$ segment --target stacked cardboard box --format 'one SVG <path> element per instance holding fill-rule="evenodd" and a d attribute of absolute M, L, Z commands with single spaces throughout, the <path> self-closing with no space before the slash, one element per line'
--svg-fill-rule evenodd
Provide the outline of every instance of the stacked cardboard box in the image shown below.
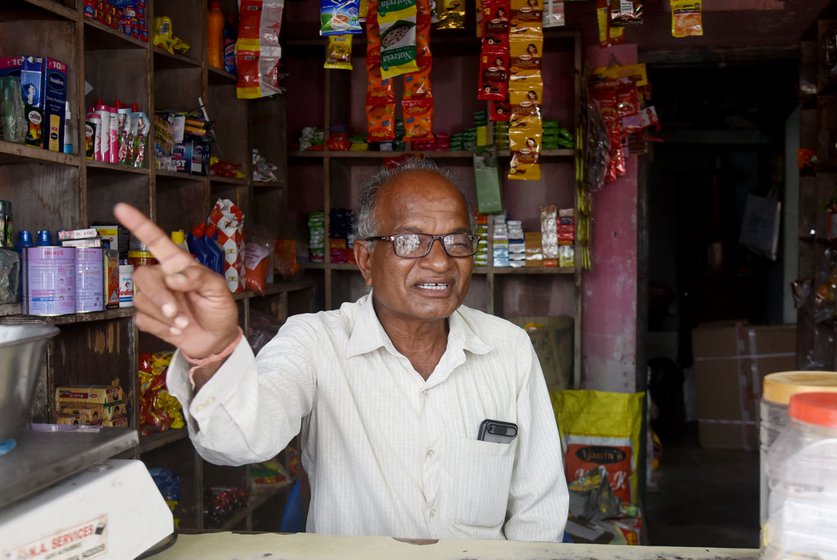
<path fill-rule="evenodd" d="M 693 364 L 700 442 L 703 447 L 716 448 L 758 449 L 759 402 L 762 391 L 762 379 L 769 373 L 796 369 L 796 325 L 755 326 L 742 322 L 723 322 L 698 325 L 692 332 Z"/>

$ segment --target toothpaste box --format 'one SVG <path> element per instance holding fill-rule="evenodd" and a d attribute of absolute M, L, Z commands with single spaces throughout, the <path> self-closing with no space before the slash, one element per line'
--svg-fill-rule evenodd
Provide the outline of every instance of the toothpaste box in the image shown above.
<path fill-rule="evenodd" d="M 104 249 L 104 283 L 105 303 L 107 308 L 119 308 L 119 252 L 115 249 Z"/>
<path fill-rule="evenodd" d="M 67 65 L 60 61 L 52 58 L 44 58 L 43 107 L 44 129 L 45 133 L 43 147 L 51 151 L 63 152 L 67 93 Z"/>
<path fill-rule="evenodd" d="M 40 57 L 25 56 L 22 60 L 21 71 L 21 95 L 23 99 L 27 130 L 24 141 L 25 144 L 40 147 L 44 146 L 44 136 L 43 132 L 44 120 L 44 104 L 43 95 L 45 70 L 44 65 L 44 59 Z"/>
<path fill-rule="evenodd" d="M 109 385 L 93 385 L 91 386 L 61 386 L 56 388 L 56 403 L 78 403 L 101 404 L 113 404 L 123 400 L 123 392 L 121 386 Z"/>
<path fill-rule="evenodd" d="M 98 236 L 98 231 L 94 228 L 83 228 L 85 229 L 65 230 L 61 230 L 56 233 L 60 241 L 72 239 L 78 239 L 96 237 Z"/>

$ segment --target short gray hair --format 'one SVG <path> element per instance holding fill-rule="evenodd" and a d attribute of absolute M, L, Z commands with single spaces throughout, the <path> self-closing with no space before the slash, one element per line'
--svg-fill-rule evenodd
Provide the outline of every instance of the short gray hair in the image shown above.
<path fill-rule="evenodd" d="M 402 173 L 413 171 L 423 171 L 436 173 L 454 186 L 461 195 L 465 203 L 468 214 L 470 231 L 473 232 L 475 228 L 475 223 L 471 205 L 468 198 L 464 187 L 458 179 L 451 174 L 449 170 L 436 164 L 433 160 L 426 158 L 410 158 L 394 168 L 383 167 L 367 181 L 361 191 L 355 215 L 354 226 L 355 233 L 358 239 L 363 239 L 380 235 L 375 217 L 375 211 L 380 190 L 389 182 Z"/>

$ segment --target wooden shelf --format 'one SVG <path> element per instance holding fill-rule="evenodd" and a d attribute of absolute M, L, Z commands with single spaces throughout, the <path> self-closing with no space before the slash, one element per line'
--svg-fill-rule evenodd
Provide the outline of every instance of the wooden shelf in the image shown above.
<path fill-rule="evenodd" d="M 76 155 L 50 151 L 42 148 L 9 142 L 0 140 L 0 164 L 15 164 L 26 163 L 28 159 L 32 162 L 46 163 L 76 167 L 80 166 L 80 158 Z"/>
<path fill-rule="evenodd" d="M 103 50 L 126 49 L 148 49 L 148 43 L 129 36 L 116 29 L 111 28 L 95 20 L 87 18 L 83 18 L 84 22 L 85 46 L 87 51 Z"/>
<path fill-rule="evenodd" d="M 214 175 L 210 175 L 209 178 L 212 183 L 227 184 L 245 186 L 249 184 L 246 178 L 242 179 L 229 177 L 218 176 Z"/>
<path fill-rule="evenodd" d="M 171 429 L 164 432 L 150 434 L 147 436 L 141 436 L 138 444 L 137 449 L 140 454 L 165 446 L 177 441 L 186 439 L 188 436 L 188 430 L 185 428 L 175 430 Z"/>
<path fill-rule="evenodd" d="M 473 153 L 469 151 L 455 151 L 451 152 L 433 151 L 419 151 L 414 151 L 311 151 L 297 151 L 289 153 L 289 157 L 296 158 L 323 158 L 328 157 L 333 158 L 356 159 L 382 159 L 398 157 L 410 154 L 423 154 L 429 157 L 438 158 L 473 158 Z"/>
<path fill-rule="evenodd" d="M 264 294 L 259 294 L 249 290 L 233 294 L 233 298 L 238 301 L 269 296 L 283 293 L 287 293 L 305 290 L 313 288 L 313 284 L 305 281 L 282 281 L 275 283 L 266 285 Z"/>
<path fill-rule="evenodd" d="M 222 69 L 211 67 L 207 67 L 209 84 L 226 85 L 235 84 L 237 81 L 237 76 Z"/>
<path fill-rule="evenodd" d="M 155 68 L 196 68 L 201 68 L 201 61 L 186 55 L 176 54 L 172 54 L 161 48 L 157 47 L 152 47 L 154 56 L 154 62 Z"/>
<path fill-rule="evenodd" d="M 46 17 L 74 21 L 78 21 L 80 16 L 78 11 L 64 6 L 53 0 L 5 0 L 3 9 L 8 7 L 17 12 L 18 17 L 30 15 L 39 19 Z"/>
<path fill-rule="evenodd" d="M 199 182 L 204 182 L 208 177 L 204 175 L 196 175 L 188 173 L 162 170 L 155 170 L 154 173 L 156 177 L 161 178 L 168 178 Z"/>
<path fill-rule="evenodd" d="M 433 159 L 469 159 L 474 156 L 473 152 L 465 150 L 461 151 L 428 151 L 416 150 L 414 151 L 395 151 L 389 152 L 381 151 L 297 151 L 289 153 L 289 157 L 296 158 L 322 159 L 326 157 L 333 158 L 356 159 L 380 159 L 397 157 L 409 154 L 422 154 Z M 543 150 L 540 154 L 540 158 L 573 158 L 577 152 L 573 149 L 555 149 L 553 150 Z M 511 153 L 507 150 L 502 150 L 497 153 L 499 157 L 510 157 Z"/>
<path fill-rule="evenodd" d="M 21 304 L 7 304 L 0 307 L 0 316 L 4 317 L 2 321 L 5 324 L 11 324 L 44 323 L 56 325 L 68 325 L 106 321 L 129 318 L 134 315 L 134 308 L 129 308 L 109 309 L 101 312 L 97 312 L 74 314 L 55 316 L 41 316 L 21 314 Z M 19 312 L 16 314 L 10 313 L 15 309 Z"/>
<path fill-rule="evenodd" d="M 283 188 L 287 185 L 282 181 L 272 181 L 268 182 L 260 181 L 253 181 L 252 184 L 253 187 L 259 189 L 268 189 Z"/>
<path fill-rule="evenodd" d="M 125 166 L 113 163 L 109 163 L 93 160 L 85 160 L 85 167 L 90 170 L 102 171 L 116 173 L 125 173 L 143 175 L 148 175 L 150 172 L 148 168 L 138 168 Z"/>

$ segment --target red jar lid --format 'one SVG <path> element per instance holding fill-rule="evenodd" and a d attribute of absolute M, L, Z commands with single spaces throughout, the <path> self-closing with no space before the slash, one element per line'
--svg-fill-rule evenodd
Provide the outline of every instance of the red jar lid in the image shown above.
<path fill-rule="evenodd" d="M 788 412 L 790 417 L 803 422 L 817 425 L 828 428 L 837 428 L 837 393 L 810 392 L 792 395 L 790 401 Z"/>

